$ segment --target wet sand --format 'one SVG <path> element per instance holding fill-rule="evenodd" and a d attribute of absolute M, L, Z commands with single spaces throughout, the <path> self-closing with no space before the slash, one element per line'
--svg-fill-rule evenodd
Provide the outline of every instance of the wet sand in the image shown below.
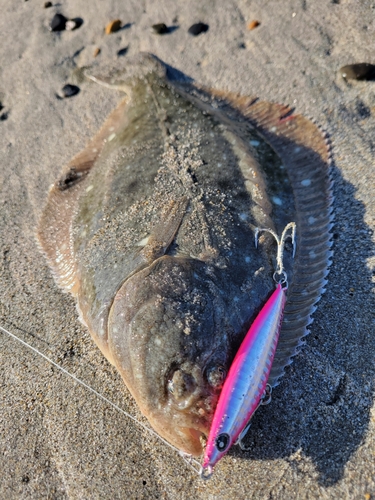
<path fill-rule="evenodd" d="M 11 2 L 2 0 L 0 39 L 0 147 L 1 155 L 0 178 L 0 323 L 138 418 L 142 418 L 115 370 L 104 359 L 77 318 L 74 301 L 58 289 L 35 242 L 34 233 L 49 187 L 68 160 L 82 149 L 120 98 L 120 94 L 87 82 L 78 83 L 72 77 L 75 68 L 98 61 L 117 63 L 141 51 L 150 51 L 172 67 L 203 84 L 294 106 L 297 111 L 312 118 L 328 132 L 333 145 L 334 161 L 332 171 L 335 198 L 334 255 L 327 290 L 319 304 L 306 345 L 275 390 L 272 405 L 259 409 L 248 438 L 250 452 L 234 449 L 219 464 L 211 481 L 201 481 L 174 452 L 29 350 L 0 332 L 0 431 L 0 498 L 97 499 L 101 498 L 256 499 L 367 499 L 375 497 L 375 413 L 373 408 L 375 359 L 375 259 L 374 255 L 375 197 L 374 139 L 375 135 L 375 82 L 345 82 L 336 72 L 341 66 L 355 62 L 374 62 L 375 9 L 371 2 L 336 0 L 274 2 L 234 0 L 230 2 L 163 0 L 157 2 L 68 0 L 44 10 L 43 1 Z M 84 24 L 72 32 L 51 33 L 47 26 L 56 11 L 70 18 L 82 18 Z M 55 96 L 67 82 L 79 84 L 80 93 L 66 100 Z M 195 38 L 186 30 L 198 20 L 209 24 L 209 30 Z M 124 28 L 110 36 L 103 33 L 107 22 L 120 18 Z M 150 26 L 161 21 L 174 28 L 164 36 L 154 34 Z M 261 23 L 252 31 L 246 28 L 251 19 Z M 96 47 L 102 50 L 95 60 L 93 55 Z"/>

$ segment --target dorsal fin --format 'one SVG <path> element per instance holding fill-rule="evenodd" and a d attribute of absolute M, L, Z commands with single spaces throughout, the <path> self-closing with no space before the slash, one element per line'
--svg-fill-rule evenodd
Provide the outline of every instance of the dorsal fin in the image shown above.
<path fill-rule="evenodd" d="M 43 251 L 52 270 L 56 281 L 64 290 L 76 295 L 78 288 L 75 259 L 72 246 L 71 229 L 72 219 L 74 215 L 77 201 L 83 189 L 87 188 L 85 178 L 99 156 L 105 144 L 112 134 L 116 134 L 123 125 L 125 110 L 128 101 L 126 97 L 109 116 L 100 130 L 84 149 L 69 162 L 59 180 L 51 186 L 46 206 L 39 222 L 37 234 L 38 243 Z"/>

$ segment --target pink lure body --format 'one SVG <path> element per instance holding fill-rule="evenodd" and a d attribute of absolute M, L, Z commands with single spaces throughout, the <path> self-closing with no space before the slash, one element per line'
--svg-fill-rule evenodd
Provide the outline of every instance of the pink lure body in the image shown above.
<path fill-rule="evenodd" d="M 238 351 L 230 368 L 217 404 L 206 447 L 202 470 L 210 470 L 224 455 L 236 441 L 257 408 L 264 392 L 266 387 L 276 349 L 281 327 L 286 297 L 285 290 L 279 283 L 276 289 L 263 307 L 250 328 Z"/>

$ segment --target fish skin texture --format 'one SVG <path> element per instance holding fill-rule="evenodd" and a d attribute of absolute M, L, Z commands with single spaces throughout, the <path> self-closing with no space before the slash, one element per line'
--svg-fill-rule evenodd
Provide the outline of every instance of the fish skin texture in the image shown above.
<path fill-rule="evenodd" d="M 254 227 L 270 228 L 280 234 L 287 223 L 297 222 L 297 248 L 295 258 L 286 249 L 284 260 L 289 286 L 283 324 L 269 382 L 275 386 L 297 352 L 325 285 L 331 251 L 332 199 L 329 171 L 330 153 L 327 140 L 315 124 L 287 107 L 171 79 L 164 64 L 151 54 L 141 54 L 124 68 L 90 78 L 106 86 L 125 91 L 126 97 L 110 115 L 101 129 L 84 150 L 71 160 L 51 189 L 38 229 L 38 239 L 57 283 L 76 298 L 80 318 L 107 359 L 115 365 L 140 408 L 156 431 L 176 447 L 195 456 L 202 454 L 201 436 L 208 433 L 221 386 L 236 352 L 252 321 L 274 289 L 275 243 L 269 235 L 263 234 L 256 249 L 254 243 Z"/>

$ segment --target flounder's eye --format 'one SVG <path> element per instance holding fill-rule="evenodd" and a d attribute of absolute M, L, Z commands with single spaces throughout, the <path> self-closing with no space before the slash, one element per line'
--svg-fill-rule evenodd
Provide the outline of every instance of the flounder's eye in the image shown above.
<path fill-rule="evenodd" d="M 221 365 L 217 365 L 212 367 L 207 370 L 207 379 L 209 384 L 216 389 L 221 389 L 225 380 L 226 376 L 226 371 Z"/>
<path fill-rule="evenodd" d="M 186 372 L 181 369 L 177 369 L 170 375 L 172 376 L 168 378 L 167 385 L 168 392 L 170 392 L 176 400 L 182 400 L 186 398 L 192 394 L 195 390 L 197 385 L 195 380 L 193 376 Z"/>
<path fill-rule="evenodd" d="M 217 437 L 215 441 L 215 445 L 216 447 L 219 452 L 223 452 L 228 448 L 230 441 L 230 436 L 226 433 L 222 433 Z"/>

